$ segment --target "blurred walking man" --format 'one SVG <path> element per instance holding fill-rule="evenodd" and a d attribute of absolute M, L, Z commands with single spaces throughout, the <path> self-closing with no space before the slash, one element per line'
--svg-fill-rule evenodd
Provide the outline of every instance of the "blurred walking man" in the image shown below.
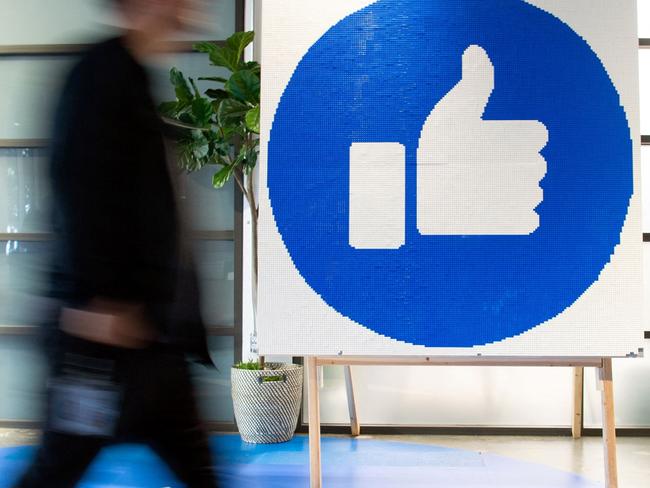
<path fill-rule="evenodd" d="M 198 416 L 186 359 L 189 352 L 208 362 L 205 330 L 199 316 L 196 278 L 181 248 L 176 204 L 166 162 L 161 130 L 142 62 L 163 49 L 162 42 L 181 27 L 189 6 L 187 0 L 112 0 L 126 29 L 121 37 L 98 44 L 87 53 L 69 75 L 57 113 L 52 151 L 51 174 L 55 199 L 53 222 L 57 237 L 50 293 L 60 304 L 49 335 L 52 368 L 48 383 L 47 421 L 41 447 L 32 466 L 17 486 L 21 487 L 73 488 L 102 447 L 114 442 L 147 442 L 189 488 L 216 487 L 207 437 Z"/>

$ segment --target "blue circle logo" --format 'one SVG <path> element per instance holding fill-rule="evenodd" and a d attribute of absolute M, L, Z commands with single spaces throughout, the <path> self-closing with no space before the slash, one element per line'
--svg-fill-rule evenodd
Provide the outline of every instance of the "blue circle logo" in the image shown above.
<path fill-rule="evenodd" d="M 382 335 L 408 343 L 433 347 L 466 347 L 482 345 L 522 334 L 566 310 L 596 281 L 618 246 L 633 190 L 633 156 L 630 130 L 618 93 L 599 58 L 579 35 L 553 15 L 520 0 L 433 0 L 421 1 L 381 0 L 345 18 L 327 32 L 303 57 L 284 93 L 274 118 L 269 146 L 268 183 L 273 214 L 283 241 L 299 273 L 316 293 L 340 314 Z M 482 118 L 486 121 L 520 120 L 541 122 L 548 130 L 548 142 L 541 153 L 548 166 L 541 185 L 545 197 L 536 209 L 540 226 L 528 235 L 422 235 L 417 226 L 417 151 L 422 128 L 433 108 L 458 84 L 463 75 L 463 56 L 469 46 L 481 46 L 495 67 L 494 88 Z M 350 245 L 350 146 L 359 143 L 394 142 L 405 147 L 405 242 L 398 249 L 359 249 Z"/>

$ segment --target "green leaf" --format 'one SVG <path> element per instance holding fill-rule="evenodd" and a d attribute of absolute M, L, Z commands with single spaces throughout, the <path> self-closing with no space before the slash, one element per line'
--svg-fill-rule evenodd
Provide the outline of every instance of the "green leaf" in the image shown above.
<path fill-rule="evenodd" d="M 184 76 L 182 72 L 176 68 L 172 68 L 170 72 L 170 80 L 173 85 L 175 89 L 176 96 L 179 101 L 187 104 L 191 102 L 193 96 L 188 83 Z"/>
<path fill-rule="evenodd" d="M 203 131 L 195 129 L 187 132 L 178 142 L 179 154 L 179 164 L 181 168 L 187 171 L 196 171 L 200 169 L 204 166 L 209 163 L 210 157 L 210 144 Z"/>
<path fill-rule="evenodd" d="M 257 145 L 256 141 L 249 141 L 241 147 L 240 152 L 237 158 L 237 162 L 243 164 L 243 168 L 246 175 L 251 173 L 255 167 L 258 159 L 258 152 Z"/>
<path fill-rule="evenodd" d="M 242 69 L 248 70 L 251 71 L 259 76 L 261 72 L 261 67 L 259 63 L 255 61 L 251 61 L 243 64 Z"/>
<path fill-rule="evenodd" d="M 209 152 L 209 144 L 202 144 L 198 142 L 193 145 L 192 149 L 195 157 L 195 158 L 201 162 L 201 167 L 207 163 L 202 161 L 202 160 L 208 156 Z"/>
<path fill-rule="evenodd" d="M 261 366 L 258 361 L 249 360 L 248 362 L 241 362 L 233 366 L 237 369 L 252 370 L 262 370 Z"/>
<path fill-rule="evenodd" d="M 170 122 L 188 129 L 178 133 L 179 165 L 187 171 L 196 171 L 207 165 L 216 166 L 213 182 L 215 187 L 219 188 L 232 178 L 234 171 L 242 171 L 249 175 L 257 163 L 259 152 L 259 140 L 251 135 L 260 130 L 260 86 L 261 68 L 258 62 L 243 62 L 244 49 L 255 39 L 252 32 L 242 32 L 233 35 L 226 42 L 215 44 L 207 42 L 198 43 L 194 46 L 197 51 L 208 54 L 210 64 L 228 69 L 232 75 L 223 75 L 219 70 L 207 70 L 209 75 L 199 78 L 187 78 L 177 69 L 171 70 L 170 78 L 176 92 L 176 102 L 165 102 L 159 109 Z M 196 83 L 196 79 L 217 84 L 213 88 L 200 94 Z"/>
<path fill-rule="evenodd" d="M 189 78 L 189 80 L 194 91 L 194 95 L 197 97 L 200 97 L 201 95 L 199 90 L 194 80 L 195 79 Z"/>
<path fill-rule="evenodd" d="M 219 108 L 222 101 L 223 100 L 213 100 L 212 103 L 213 108 L 214 112 L 218 114 L 219 112 Z"/>
<path fill-rule="evenodd" d="M 179 148 L 179 159 L 178 163 L 180 167 L 186 171 L 194 171 L 198 170 L 199 166 L 193 153 L 191 147 L 181 146 Z"/>
<path fill-rule="evenodd" d="M 211 54 L 217 46 L 216 44 L 209 42 L 205 41 L 203 42 L 199 42 L 192 45 L 193 49 L 198 52 L 204 53 Z"/>
<path fill-rule="evenodd" d="M 212 160 L 209 164 L 215 165 L 226 166 L 230 166 L 231 163 L 229 161 L 224 155 L 220 154 L 215 154 L 217 155 L 214 155 Z"/>
<path fill-rule="evenodd" d="M 171 101 L 167 102 L 162 102 L 158 107 L 158 112 L 164 116 L 171 117 L 175 117 L 178 112 L 178 105 L 179 105 L 177 101 Z"/>
<path fill-rule="evenodd" d="M 225 90 L 219 89 L 208 89 L 205 93 L 206 95 L 215 100 L 221 100 L 229 98 L 230 94 Z"/>
<path fill-rule="evenodd" d="M 213 65 L 228 68 L 232 73 L 238 70 L 240 62 L 240 56 L 234 51 L 226 47 L 222 47 L 212 43 L 206 42 L 200 42 L 193 46 L 196 51 L 206 53 L 209 55 L 210 60 Z"/>
<path fill-rule="evenodd" d="M 236 126 L 245 124 L 245 119 L 246 115 L 250 109 L 247 105 L 239 101 L 232 99 L 227 99 L 222 101 L 219 107 L 217 115 L 219 124 L 223 126 Z"/>
<path fill-rule="evenodd" d="M 223 187 L 228 181 L 232 175 L 234 168 L 233 166 L 225 166 L 219 171 L 213 175 L 213 186 L 218 189 Z"/>
<path fill-rule="evenodd" d="M 196 157 L 193 144 L 189 143 L 181 143 L 179 146 L 179 166 L 183 169 L 187 171 L 196 171 L 201 168 L 201 164 L 200 160 Z"/>
<path fill-rule="evenodd" d="M 228 80 L 226 78 L 220 77 L 199 77 L 198 80 L 205 81 L 211 81 L 221 83 L 226 83 Z"/>
<path fill-rule="evenodd" d="M 252 30 L 247 32 L 237 32 L 230 37 L 226 41 L 226 47 L 230 50 L 236 54 L 238 61 L 242 58 L 245 48 L 253 42 L 255 34 Z"/>
<path fill-rule="evenodd" d="M 192 106 L 192 114 L 194 118 L 197 125 L 201 127 L 205 127 L 209 124 L 214 113 L 213 107 L 211 101 L 203 97 L 194 99 Z"/>
<path fill-rule="evenodd" d="M 237 132 L 238 126 L 234 125 L 230 126 L 222 124 L 220 124 L 217 130 L 217 134 L 220 141 L 220 145 L 217 150 L 225 155 L 231 153 L 233 148 L 233 144 L 232 140 L 236 132 Z"/>
<path fill-rule="evenodd" d="M 248 130 L 259 135 L 260 131 L 260 106 L 258 105 L 246 113 L 245 120 L 246 126 Z"/>
<path fill-rule="evenodd" d="M 186 124 L 190 125 L 194 127 L 197 125 L 194 117 L 192 113 L 187 112 L 183 112 L 178 116 L 178 120 L 183 123 Z"/>
<path fill-rule="evenodd" d="M 254 72 L 247 70 L 235 72 L 225 85 L 225 89 L 235 98 L 243 102 L 249 103 L 252 105 L 257 105 L 260 101 L 260 79 Z"/>

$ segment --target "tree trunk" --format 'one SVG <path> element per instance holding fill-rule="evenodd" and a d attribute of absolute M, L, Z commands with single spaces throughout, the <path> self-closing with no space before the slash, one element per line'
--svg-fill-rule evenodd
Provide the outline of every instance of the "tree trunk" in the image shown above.
<path fill-rule="evenodd" d="M 252 173 L 246 177 L 246 190 L 245 194 L 250 208 L 251 216 L 251 285 L 252 295 L 253 317 L 254 333 L 256 341 L 257 339 L 257 316 L 258 294 L 258 220 L 259 212 L 255 197 L 253 182 L 253 175 Z M 259 356 L 260 369 L 264 369 L 264 358 Z"/>

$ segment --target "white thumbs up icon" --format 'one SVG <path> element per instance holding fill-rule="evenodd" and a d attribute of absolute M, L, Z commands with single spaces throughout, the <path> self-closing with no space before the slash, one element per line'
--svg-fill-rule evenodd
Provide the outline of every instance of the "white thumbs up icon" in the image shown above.
<path fill-rule="evenodd" d="M 422 128 L 417 154 L 417 227 L 420 235 L 530 235 L 541 225 L 535 209 L 543 200 L 543 192 L 539 184 L 547 172 L 546 162 L 540 152 L 548 144 L 549 136 L 546 127 L 539 121 L 483 120 L 483 115 L 495 88 L 494 67 L 487 53 L 480 46 L 472 45 L 464 53 L 462 59 L 462 77 L 458 84 L 436 104 Z M 350 246 L 359 249 L 397 249 L 405 243 L 405 148 L 398 143 L 354 143 L 350 150 Z"/>
<path fill-rule="evenodd" d="M 535 209 L 544 199 L 539 183 L 546 173 L 546 162 L 540 153 L 548 141 L 548 131 L 542 123 L 537 121 L 495 121 L 481 119 L 494 89 L 494 67 L 487 54 L 480 46 L 472 45 L 465 51 L 462 61 L 462 79 L 434 108 L 425 123 L 421 133 L 417 156 L 417 226 L 421 235 L 529 235 L 541 225 Z"/>

